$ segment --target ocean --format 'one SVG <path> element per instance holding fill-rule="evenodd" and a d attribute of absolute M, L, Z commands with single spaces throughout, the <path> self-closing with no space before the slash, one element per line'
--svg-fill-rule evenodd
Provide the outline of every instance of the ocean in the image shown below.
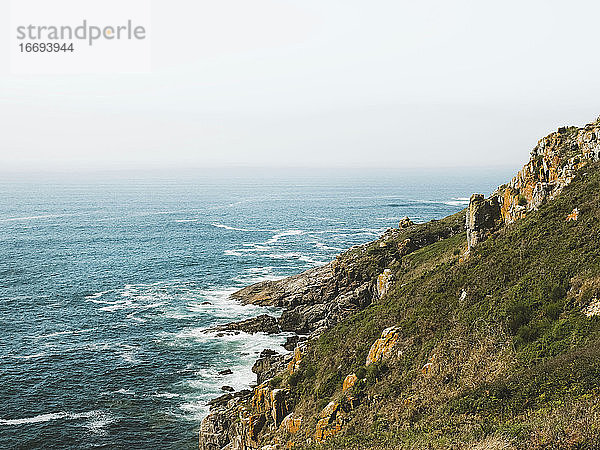
<path fill-rule="evenodd" d="M 262 314 L 280 315 L 278 309 L 244 306 L 228 298 L 230 293 L 251 283 L 288 276 L 325 263 L 350 246 L 372 241 L 406 215 L 418 222 L 441 218 L 464 209 L 472 192 L 490 193 L 511 176 L 513 170 L 330 170 L 249 169 L 239 170 L 188 171 L 176 174 L 116 172 L 69 175 L 8 175 L 0 178 L 0 448 L 63 448 L 196 449 L 200 420 L 208 413 L 207 401 L 222 393 L 222 385 L 245 389 L 256 379 L 250 368 L 262 349 L 269 348 L 282 352 L 286 335 L 218 335 L 205 331 L 213 326 Z M 232 375 L 218 375 L 223 369 L 232 369 Z"/>

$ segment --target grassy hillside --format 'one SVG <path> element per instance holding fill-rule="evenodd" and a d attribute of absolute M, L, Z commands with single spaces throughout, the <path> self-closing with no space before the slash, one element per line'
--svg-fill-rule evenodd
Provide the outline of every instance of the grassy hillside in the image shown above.
<path fill-rule="evenodd" d="M 299 448 L 316 448 L 310 441 L 321 412 L 331 400 L 340 404 L 345 418 L 343 429 L 317 447 L 322 448 L 441 448 L 480 445 L 489 448 L 600 448 L 600 316 L 588 317 L 582 312 L 594 298 L 600 298 L 600 168 L 597 162 L 579 173 L 557 198 L 518 221 L 499 230 L 465 257 L 466 241 L 465 232 L 432 243 L 400 258 L 396 253 L 404 237 L 398 233 L 383 248 L 378 240 L 366 248 L 366 267 L 375 274 L 382 271 L 382 260 L 393 273 L 393 284 L 387 293 L 367 308 L 340 323 L 309 344 L 298 371 L 271 380 L 271 387 L 287 387 L 295 405 L 294 414 L 303 417 L 303 425 L 295 435 L 285 436 Z M 401 337 L 392 357 L 365 367 L 370 347 L 386 327 L 397 326 Z M 342 381 L 353 372 L 360 379 L 347 393 L 342 393 Z M 580 211 L 577 221 L 565 221 L 575 207 Z M 464 221 L 464 212 L 444 221 Z"/>

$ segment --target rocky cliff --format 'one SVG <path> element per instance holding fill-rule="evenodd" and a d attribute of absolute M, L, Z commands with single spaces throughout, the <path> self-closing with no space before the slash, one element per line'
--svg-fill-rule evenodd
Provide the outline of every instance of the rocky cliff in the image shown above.
<path fill-rule="evenodd" d="M 563 127 L 540 140 L 531 152 L 530 160 L 508 184 L 501 186 L 486 200 L 480 193 L 471 197 L 466 221 L 469 248 L 481 241 L 487 233 L 498 226 L 498 219 L 503 224 L 509 224 L 525 216 L 528 211 L 536 210 L 548 200 L 555 198 L 572 180 L 578 170 L 600 159 L 600 119 L 581 128 L 573 127 Z"/>
<path fill-rule="evenodd" d="M 329 264 L 286 279 L 255 284 L 233 294 L 240 302 L 279 306 L 285 310 L 279 319 L 267 318 L 225 326 L 231 330 L 266 327 L 272 332 L 282 330 L 297 333 L 287 342 L 287 356 L 265 351 L 254 367 L 259 385 L 252 390 L 222 396 L 212 402 L 210 415 L 201 423 L 199 446 L 205 450 L 309 448 L 476 448 L 593 448 L 600 445 L 600 317 L 597 313 L 600 284 L 600 120 L 581 128 L 563 128 L 541 140 L 532 152 L 530 161 L 512 180 L 488 197 L 473 195 L 467 210 L 441 220 L 416 225 L 407 218 L 376 241 L 350 249 Z"/>

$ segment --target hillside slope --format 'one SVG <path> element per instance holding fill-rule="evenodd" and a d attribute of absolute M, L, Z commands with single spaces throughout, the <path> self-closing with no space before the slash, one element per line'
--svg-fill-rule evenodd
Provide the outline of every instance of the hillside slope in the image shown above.
<path fill-rule="evenodd" d="M 261 384 L 252 391 L 215 400 L 211 414 L 201 423 L 200 449 L 354 448 L 600 448 L 600 178 L 600 120 L 583 128 L 564 128 L 540 141 L 526 167 L 508 184 L 499 188 L 491 197 L 473 196 L 467 210 L 439 221 L 416 225 L 406 221 L 374 242 L 347 251 L 329 265 L 289 279 L 252 286 L 235 295 L 246 302 L 278 305 L 286 309 L 279 326 L 303 334 L 291 355 L 265 355 L 256 369 Z"/>

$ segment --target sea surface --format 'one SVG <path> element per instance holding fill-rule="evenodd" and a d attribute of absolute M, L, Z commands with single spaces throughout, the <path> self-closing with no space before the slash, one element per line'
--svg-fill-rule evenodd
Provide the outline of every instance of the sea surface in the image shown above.
<path fill-rule="evenodd" d="M 108 173 L 45 175 L 10 175 L 0 178 L 0 448 L 78 448 L 179 449 L 197 448 L 197 433 L 209 399 L 221 394 L 222 385 L 245 389 L 256 379 L 250 368 L 261 350 L 268 347 L 281 352 L 285 336 L 256 335 L 218 336 L 207 331 L 208 327 L 265 313 L 280 314 L 276 309 L 243 306 L 228 298 L 230 293 L 250 283 L 287 276 L 326 263 L 346 248 L 373 240 L 406 215 L 419 222 L 442 217 L 464 209 L 472 192 L 490 193 L 510 176 L 512 170 L 332 171 L 246 169 L 171 173 Z M 222 376 L 217 373 L 230 367 L 234 374 Z"/>

